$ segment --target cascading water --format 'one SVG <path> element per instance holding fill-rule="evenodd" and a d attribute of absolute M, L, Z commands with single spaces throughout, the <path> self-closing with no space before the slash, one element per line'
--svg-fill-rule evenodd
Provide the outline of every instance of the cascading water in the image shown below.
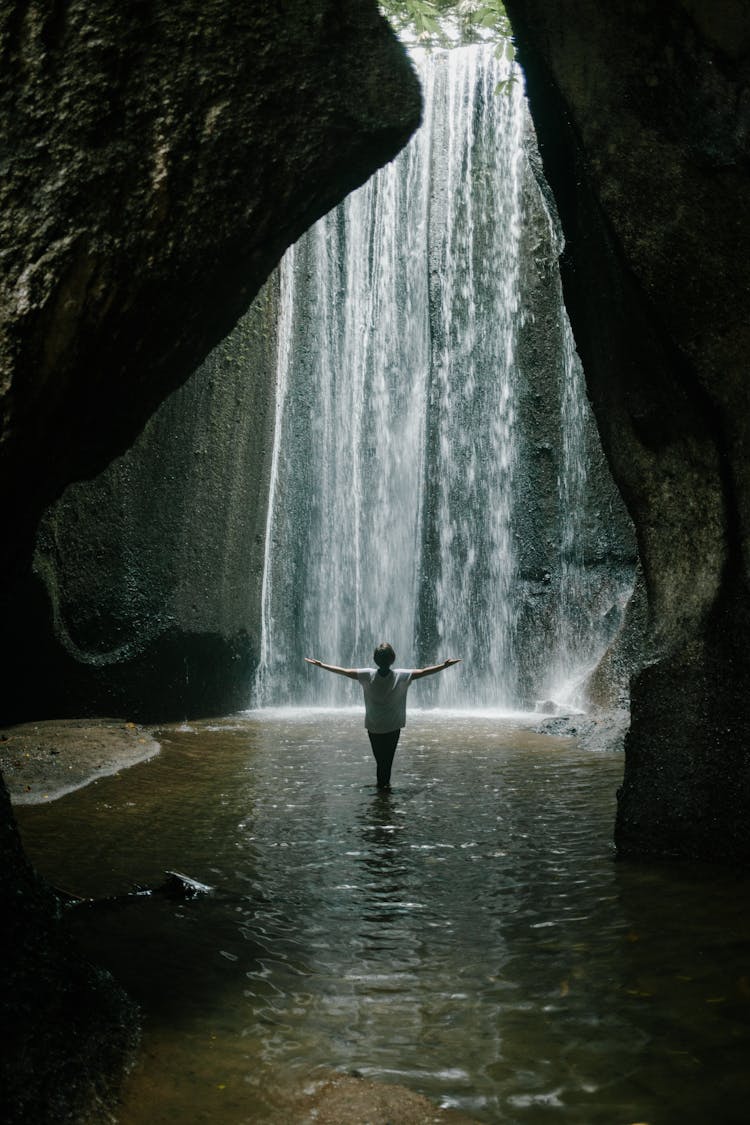
<path fill-rule="evenodd" d="M 401 653 L 412 651 L 419 573 L 426 389 L 430 365 L 429 321 L 426 317 L 428 276 L 425 258 L 429 143 L 424 129 L 403 157 L 318 223 L 283 260 L 275 449 L 267 530 L 259 701 L 300 701 L 310 694 L 300 666 L 303 654 L 332 653 L 343 663 L 363 663 L 371 654 L 373 637 L 389 636 Z M 331 682 L 317 684 L 316 699 L 332 701 L 343 696 Z"/>
<path fill-rule="evenodd" d="M 433 360 L 428 411 L 430 437 L 424 492 L 433 500 L 424 527 L 428 549 L 423 603 L 432 610 L 424 623 L 432 651 L 462 655 L 471 669 L 471 702 L 508 705 L 514 697 L 514 613 L 511 593 L 516 568 L 511 531 L 514 468 L 516 459 L 515 366 L 520 316 L 519 301 L 520 165 L 523 158 L 524 101 L 519 80 L 504 94 L 495 93 L 499 83 L 509 77 L 509 64 L 487 49 L 470 48 L 446 53 L 440 66 L 425 60 L 434 77 L 429 92 L 432 127 L 433 188 L 428 252 L 431 266 Z M 466 684 L 454 677 L 436 684 L 441 702 L 455 702 L 467 696 Z"/>
<path fill-rule="evenodd" d="M 557 485 L 560 514 L 560 572 L 559 597 L 554 642 L 555 657 L 550 663 L 544 694 L 559 700 L 566 699 L 575 704 L 582 702 L 580 695 L 582 673 L 592 669 L 592 656 L 590 640 L 592 629 L 591 613 L 597 608 L 593 603 L 591 585 L 586 569 L 578 523 L 585 509 L 588 469 L 586 442 L 586 422 L 587 406 L 582 368 L 576 352 L 571 330 L 566 317 L 563 322 L 561 358 L 562 370 L 561 414 L 562 453 Z"/>
<path fill-rule="evenodd" d="M 531 183 L 525 149 L 530 127 L 519 71 L 487 45 L 412 54 L 424 90 L 424 124 L 403 153 L 308 232 L 287 254 L 281 266 L 276 432 L 268 516 L 262 614 L 262 648 L 256 695 L 257 705 L 353 702 L 351 686 L 336 677 L 311 675 L 301 658 L 307 654 L 346 666 L 369 665 L 374 642 L 390 640 L 400 663 L 411 666 L 454 654 L 464 659 L 464 674 L 440 676 L 420 686 L 420 702 L 513 708 L 555 679 L 550 670 L 586 648 L 586 637 L 569 644 L 564 592 L 557 588 L 556 624 L 540 620 L 536 642 L 518 637 L 522 609 L 526 635 L 537 614 L 520 563 L 528 505 L 520 502 L 525 440 L 519 414 L 519 347 L 527 316 L 522 298 L 523 234 Z M 567 434 L 557 471 L 561 506 L 575 505 L 586 475 L 581 476 L 580 426 L 569 427 L 582 392 L 569 330 L 559 299 L 560 338 L 551 364 L 558 382 Z M 569 580 L 578 556 L 567 532 L 557 532 Z"/>

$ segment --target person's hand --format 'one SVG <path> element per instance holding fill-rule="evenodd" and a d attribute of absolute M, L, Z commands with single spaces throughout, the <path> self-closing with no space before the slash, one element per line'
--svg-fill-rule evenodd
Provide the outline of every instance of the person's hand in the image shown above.
<path fill-rule="evenodd" d="M 315 666 L 322 666 L 322 662 L 318 659 L 312 658 L 304 658 L 305 662 L 309 663 Z"/>
<path fill-rule="evenodd" d="M 461 662 L 461 658 L 447 658 L 443 663 L 445 667 L 449 667 Z"/>

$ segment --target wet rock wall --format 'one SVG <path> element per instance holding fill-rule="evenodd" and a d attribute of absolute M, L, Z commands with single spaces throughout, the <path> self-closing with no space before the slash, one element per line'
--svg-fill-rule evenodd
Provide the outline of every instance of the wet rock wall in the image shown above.
<path fill-rule="evenodd" d="M 705 8 L 688 0 L 651 4 L 508 0 L 546 173 L 557 201 L 566 240 L 561 267 L 567 305 L 606 455 L 636 527 L 648 607 L 648 665 L 634 678 L 632 716 L 617 826 L 617 846 L 625 853 L 748 860 L 750 837 L 742 812 L 749 799 L 747 695 L 750 673 L 743 642 L 748 621 L 748 410 L 746 376 L 750 282 L 750 227 L 748 223 L 750 19 L 746 5 L 729 0 Z"/>
<path fill-rule="evenodd" d="M 274 274 L 236 328 L 152 417 L 132 448 L 92 481 L 72 484 L 41 519 L 30 576 L 15 586 L 14 605 L 5 622 L 15 657 L 7 706 L 11 719 L 114 715 L 150 722 L 229 712 L 248 706 L 250 686 L 258 659 L 260 602 L 269 467 L 272 450 L 278 278 Z"/>

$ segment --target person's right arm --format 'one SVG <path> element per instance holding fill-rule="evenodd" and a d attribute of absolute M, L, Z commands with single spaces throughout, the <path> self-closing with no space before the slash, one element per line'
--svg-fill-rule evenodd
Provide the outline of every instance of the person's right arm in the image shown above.
<path fill-rule="evenodd" d="M 324 663 L 317 659 L 311 658 L 304 658 L 306 662 L 312 665 L 323 669 L 355 680 L 358 678 L 356 669 L 348 669 Z"/>

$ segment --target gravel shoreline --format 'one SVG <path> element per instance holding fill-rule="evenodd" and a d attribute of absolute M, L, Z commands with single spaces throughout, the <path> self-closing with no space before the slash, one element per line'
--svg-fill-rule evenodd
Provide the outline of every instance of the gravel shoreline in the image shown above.
<path fill-rule="evenodd" d="M 13 804 L 40 804 L 57 799 L 102 777 L 116 774 L 121 770 L 154 757 L 160 750 L 160 745 L 148 730 L 136 724 L 122 720 L 105 719 L 49 720 L 0 728 L 0 767 Z"/>

